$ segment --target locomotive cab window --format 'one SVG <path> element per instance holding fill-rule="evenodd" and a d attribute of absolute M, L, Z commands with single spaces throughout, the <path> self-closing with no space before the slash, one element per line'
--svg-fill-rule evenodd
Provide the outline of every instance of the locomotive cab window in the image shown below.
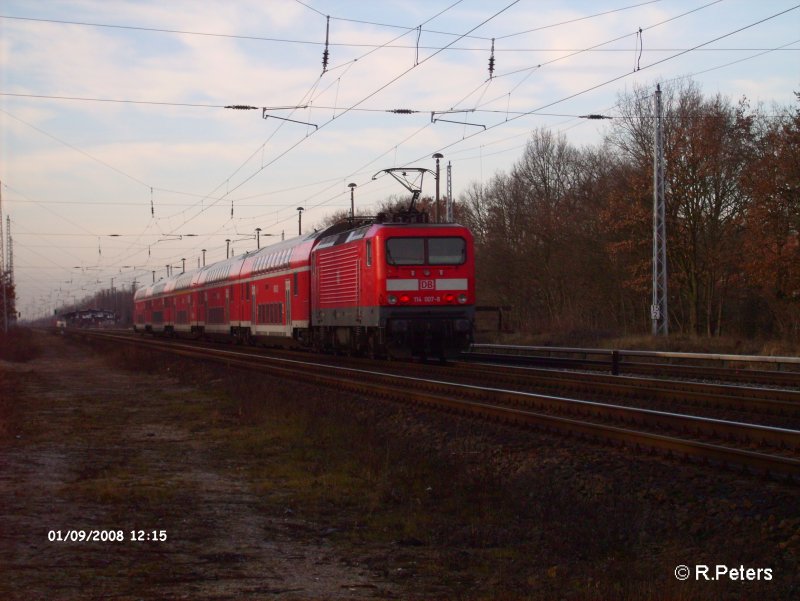
<path fill-rule="evenodd" d="M 392 265 L 422 265 L 425 261 L 425 242 L 424 238 L 392 238 L 387 240 L 386 247 L 387 262 Z"/>
<path fill-rule="evenodd" d="M 456 265 L 464 263 L 466 259 L 466 245 L 464 239 L 453 237 L 446 237 L 442 238 L 430 238 L 427 240 L 428 244 L 428 262 L 432 265 Z"/>
<path fill-rule="evenodd" d="M 466 259 L 466 243 L 463 238 L 455 237 L 433 237 L 429 238 L 392 238 L 387 240 L 386 247 L 387 262 L 391 265 L 459 265 L 464 263 Z"/>

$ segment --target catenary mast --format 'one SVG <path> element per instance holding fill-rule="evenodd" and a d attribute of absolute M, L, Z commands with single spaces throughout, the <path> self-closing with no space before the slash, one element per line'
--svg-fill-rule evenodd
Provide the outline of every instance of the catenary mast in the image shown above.
<path fill-rule="evenodd" d="M 658 84 L 655 94 L 654 170 L 653 241 L 652 303 L 651 307 L 652 335 L 669 335 L 667 292 L 667 270 L 664 171 L 662 109 L 661 90 Z"/>
<path fill-rule="evenodd" d="M 3 331 L 7 333 L 8 329 L 7 302 L 6 277 L 5 264 L 3 227 L 2 210 L 2 182 L 0 182 L 0 288 L 2 288 L 2 306 L 3 318 L 2 316 Z"/>

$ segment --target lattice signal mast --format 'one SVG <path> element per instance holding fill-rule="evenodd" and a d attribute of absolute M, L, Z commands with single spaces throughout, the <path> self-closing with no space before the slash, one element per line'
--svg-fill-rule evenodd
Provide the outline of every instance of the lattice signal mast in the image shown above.
<path fill-rule="evenodd" d="M 448 162 L 447 169 L 446 186 L 447 184 L 446 223 L 455 223 L 452 190 L 452 167 L 451 162 Z"/>
<path fill-rule="evenodd" d="M 3 231 L 2 206 L 2 182 L 0 182 L 0 278 L 2 278 L 5 272 L 4 242 Z"/>
<path fill-rule="evenodd" d="M 4 245 L 2 211 L 2 184 L 0 181 L 0 283 L 2 306 L 2 322 L 3 330 L 6 334 L 8 330 L 7 303 L 6 276 L 5 269 Z"/>
<path fill-rule="evenodd" d="M 7 263 L 6 275 L 10 284 L 13 285 L 14 281 L 13 252 L 13 244 L 11 232 L 11 227 L 10 216 L 6 216 L 6 241 Z"/>
<path fill-rule="evenodd" d="M 661 90 L 659 84 L 655 93 L 654 169 L 653 240 L 652 302 L 651 307 L 652 335 L 669 335 L 669 330 L 667 291 L 667 264 L 666 241 L 665 204 L 664 173 L 662 109 Z"/>

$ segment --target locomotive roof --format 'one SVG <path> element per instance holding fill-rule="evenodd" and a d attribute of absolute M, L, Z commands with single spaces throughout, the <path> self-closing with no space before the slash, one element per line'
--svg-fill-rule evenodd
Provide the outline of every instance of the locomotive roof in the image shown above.
<path fill-rule="evenodd" d="M 374 223 L 376 222 L 369 222 L 359 227 L 333 231 L 329 230 L 322 233 L 323 236 L 314 251 L 342 244 L 366 237 L 371 237 L 377 234 L 381 230 L 389 229 L 400 230 L 404 229 L 425 231 L 431 229 L 453 229 L 458 228 L 463 229 L 463 225 L 452 223 L 441 223 L 437 224 L 431 223 L 387 222 Z"/>

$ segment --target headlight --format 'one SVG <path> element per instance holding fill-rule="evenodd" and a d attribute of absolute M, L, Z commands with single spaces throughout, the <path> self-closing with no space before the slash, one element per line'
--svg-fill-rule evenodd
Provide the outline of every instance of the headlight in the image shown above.
<path fill-rule="evenodd" d="M 389 295 L 388 298 L 388 303 L 392 305 L 396 304 L 397 302 L 397 297 L 393 295 Z"/>
<path fill-rule="evenodd" d="M 458 297 L 458 302 L 461 304 L 465 304 L 467 301 L 467 295 L 462 293 Z"/>

